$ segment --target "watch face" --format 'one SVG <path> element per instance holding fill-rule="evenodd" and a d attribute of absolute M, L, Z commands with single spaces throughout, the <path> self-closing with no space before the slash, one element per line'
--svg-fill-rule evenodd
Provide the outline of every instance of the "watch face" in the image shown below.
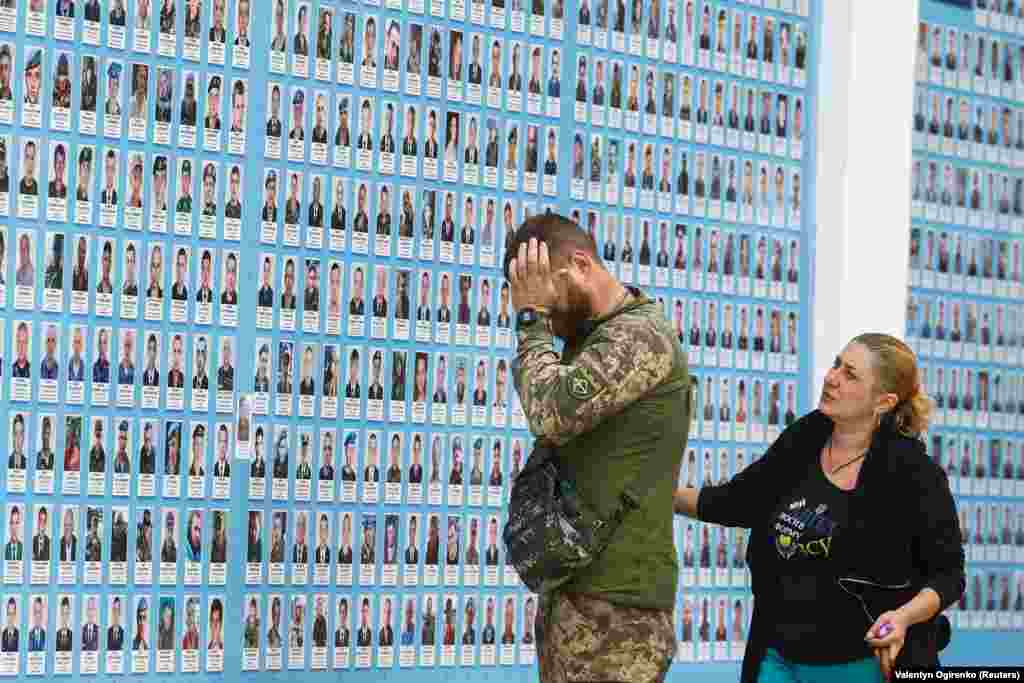
<path fill-rule="evenodd" d="M 530 308 L 520 310 L 517 314 L 517 327 L 527 327 L 537 321 L 537 315 L 535 310 Z"/>

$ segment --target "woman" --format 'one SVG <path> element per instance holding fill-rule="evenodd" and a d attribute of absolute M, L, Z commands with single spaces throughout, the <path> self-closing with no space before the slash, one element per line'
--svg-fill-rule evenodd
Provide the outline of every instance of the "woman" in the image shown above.
<path fill-rule="evenodd" d="M 458 159 L 459 139 L 459 119 L 457 113 L 450 113 L 448 119 L 448 130 L 444 154 L 445 164 L 456 164 Z"/>
<path fill-rule="evenodd" d="M 923 443 L 915 437 L 927 429 L 930 402 L 919 382 L 915 356 L 905 344 L 885 334 L 865 334 L 854 339 L 841 353 L 826 376 L 818 408 L 789 427 L 759 460 L 722 485 L 679 489 L 675 496 L 675 512 L 710 522 L 752 530 L 747 554 L 756 601 L 742 673 L 743 683 L 816 680 L 881 681 L 898 659 L 901 666 L 937 666 L 937 650 L 945 646 L 947 622 L 934 617 L 955 602 L 964 590 L 964 554 L 957 515 L 945 473 L 929 459 Z"/>

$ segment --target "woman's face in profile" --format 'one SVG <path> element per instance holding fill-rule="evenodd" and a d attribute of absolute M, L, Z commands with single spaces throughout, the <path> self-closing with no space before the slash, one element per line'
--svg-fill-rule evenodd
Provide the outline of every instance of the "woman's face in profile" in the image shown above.
<path fill-rule="evenodd" d="M 851 342 L 837 357 L 833 365 L 826 374 L 818 408 L 826 415 L 836 421 L 863 422 L 873 422 L 883 394 L 877 384 L 872 352 L 864 345 Z"/>

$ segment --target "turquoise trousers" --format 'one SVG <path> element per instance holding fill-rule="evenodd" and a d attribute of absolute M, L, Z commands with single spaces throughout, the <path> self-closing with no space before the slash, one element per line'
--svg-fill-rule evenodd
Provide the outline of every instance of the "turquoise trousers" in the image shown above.
<path fill-rule="evenodd" d="M 873 657 L 843 664 L 827 665 L 812 665 L 787 662 L 775 649 L 768 649 L 760 667 L 758 683 L 886 683 L 877 659 Z"/>

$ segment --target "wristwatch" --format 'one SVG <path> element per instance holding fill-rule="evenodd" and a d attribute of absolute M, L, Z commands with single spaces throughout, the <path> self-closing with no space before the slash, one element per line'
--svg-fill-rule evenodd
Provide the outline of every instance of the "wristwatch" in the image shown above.
<path fill-rule="evenodd" d="M 541 316 L 545 314 L 532 307 L 528 307 L 522 309 L 517 312 L 516 321 L 517 330 L 523 330 L 535 324 L 539 321 Z"/>

